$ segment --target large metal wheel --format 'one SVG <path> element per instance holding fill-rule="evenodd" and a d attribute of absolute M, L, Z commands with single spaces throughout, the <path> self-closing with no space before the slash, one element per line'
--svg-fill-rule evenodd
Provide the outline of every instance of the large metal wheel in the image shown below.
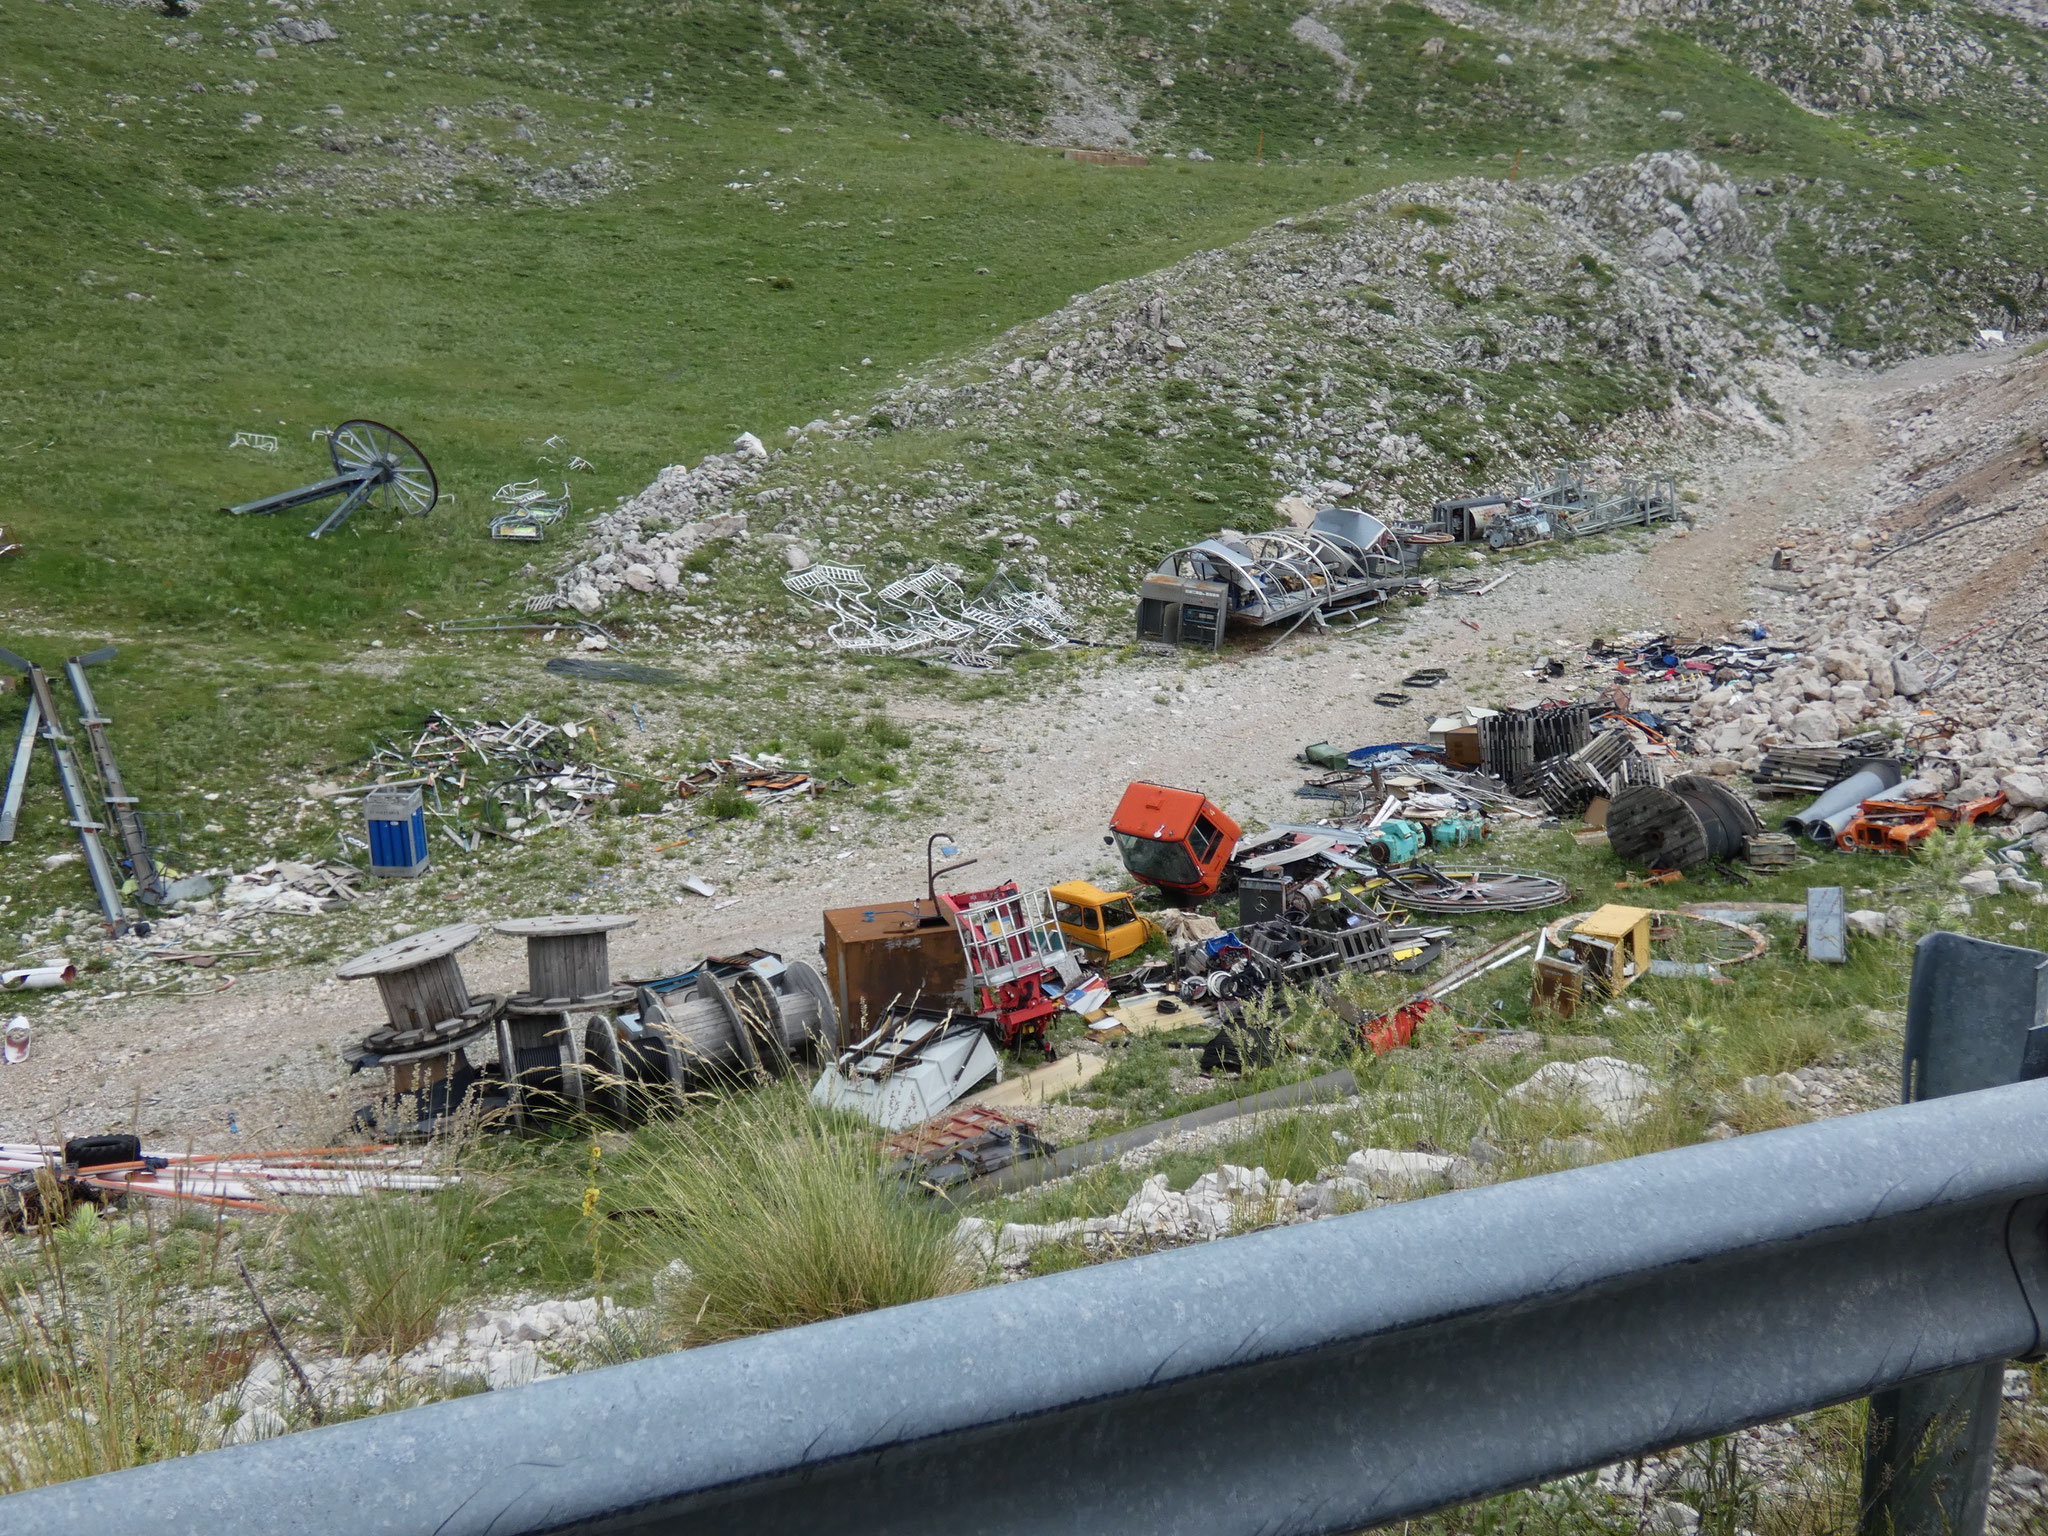
<path fill-rule="evenodd" d="M 385 508 L 422 516 L 431 511 L 438 499 L 438 482 L 428 461 L 416 446 L 391 427 L 370 420 L 352 420 L 335 427 L 327 440 L 337 474 L 355 474 L 375 470 L 376 486 L 367 499 Z"/>

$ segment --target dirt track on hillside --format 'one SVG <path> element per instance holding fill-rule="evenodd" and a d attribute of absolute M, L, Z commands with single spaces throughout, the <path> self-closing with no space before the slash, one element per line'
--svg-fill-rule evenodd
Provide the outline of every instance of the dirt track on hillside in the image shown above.
<path fill-rule="evenodd" d="M 1313 805 L 1293 797 L 1298 749 L 1323 738 L 1347 745 L 1416 738 L 1430 714 L 1466 703 L 1530 698 L 1542 690 L 1522 673 L 1543 652 L 1570 657 L 1594 635 L 1635 628 L 1717 632 L 1747 615 L 1749 593 L 1776 542 L 1813 521 L 1838 525 L 1871 501 L 1879 402 L 2003 362 L 1982 352 L 1915 361 L 1892 371 L 1773 381 L 1788 418 L 1780 441 L 1733 435 L 1681 478 L 1701 492 L 1693 529 L 1620 552 L 1518 564 L 1511 579 L 1485 598 L 1449 596 L 1346 637 L 1300 635 L 1201 666 L 1145 657 L 1033 706 L 897 705 L 898 716 L 964 734 L 987 769 L 980 795 L 939 820 L 981 861 L 976 875 L 1038 883 L 1108 870 L 1101 831 L 1124 783 L 1138 777 L 1202 787 L 1237 813 L 1270 821 L 1313 819 Z M 43 1017 L 30 1061 L 0 1070 L 0 1140 L 18 1141 L 138 1125 L 154 1144 L 210 1147 L 324 1143 L 368 1085 L 345 1083 L 339 1053 L 377 1023 L 375 994 L 364 985 L 334 982 L 327 967 L 301 966 L 248 977 L 209 997 L 82 1003 Z M 905 829 L 903 847 L 875 849 L 824 839 L 776 854 L 772 881 L 763 866 L 723 870 L 734 904 L 646 905 L 636 926 L 613 936 L 614 975 L 655 975 L 685 967 L 705 953 L 762 944 L 793 957 L 815 957 L 819 909 L 912 894 L 922 883 L 923 829 Z M 461 959 L 473 990 L 514 990 L 524 985 L 523 948 L 489 933 Z M 1392 710 L 1371 701 L 1417 666 L 1448 668 L 1446 683 Z M 449 908 L 446 921 L 513 916 Z M 629 875 L 620 907 L 634 911 Z"/>

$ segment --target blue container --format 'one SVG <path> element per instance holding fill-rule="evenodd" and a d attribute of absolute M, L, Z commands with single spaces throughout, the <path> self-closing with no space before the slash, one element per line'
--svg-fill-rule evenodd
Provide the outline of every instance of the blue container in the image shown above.
<path fill-rule="evenodd" d="M 421 791 L 414 789 L 372 790 L 363 801 L 370 852 L 370 871 L 373 875 L 395 878 L 414 878 L 428 867 L 427 835 Z"/>

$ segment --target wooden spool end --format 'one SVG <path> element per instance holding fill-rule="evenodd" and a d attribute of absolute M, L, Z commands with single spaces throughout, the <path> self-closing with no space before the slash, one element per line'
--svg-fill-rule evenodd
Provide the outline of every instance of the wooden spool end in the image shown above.
<path fill-rule="evenodd" d="M 494 926 L 499 933 L 526 939 L 528 950 L 529 992 L 535 997 L 575 999 L 596 997 L 611 991 L 607 933 L 636 923 L 635 917 L 618 915 L 568 915 L 508 920 Z"/>
<path fill-rule="evenodd" d="M 458 951 L 481 936 L 479 927 L 461 922 L 398 939 L 347 962 L 335 974 L 340 980 L 375 979 L 390 1024 L 397 1029 L 421 1029 L 461 1016 L 472 1003 L 455 956 Z"/>

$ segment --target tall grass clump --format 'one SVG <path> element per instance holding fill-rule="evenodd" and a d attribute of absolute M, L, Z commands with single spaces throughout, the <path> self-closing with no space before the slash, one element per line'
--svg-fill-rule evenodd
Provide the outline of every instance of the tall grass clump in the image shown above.
<path fill-rule="evenodd" d="M 961 1260 L 951 1239 L 956 1215 L 886 1177 L 875 1131 L 833 1123 L 812 1110 L 797 1087 L 783 1085 L 711 1104 L 685 1120 L 650 1129 L 639 1138 L 640 1164 L 630 1173 L 634 1200 L 663 1218 L 648 1224 L 647 1256 L 676 1278 L 656 1288 L 663 1326 L 684 1343 L 701 1343 L 858 1313 L 969 1289 L 977 1278 Z"/>
<path fill-rule="evenodd" d="M 200 1339 L 185 1327 L 171 1300 L 175 1288 L 161 1250 L 141 1232 L 86 1205 L 36 1235 L 34 1249 L 0 1276 L 0 1495 L 203 1451 L 218 1444 L 223 1424 L 203 1411 L 204 1401 L 245 1377 L 255 1349 L 253 1334 Z"/>
<path fill-rule="evenodd" d="M 447 1309 L 465 1287 L 471 1270 L 470 1230 L 475 1204 L 465 1185 L 430 1193 L 384 1192 L 324 1201 L 295 1215 L 290 1245 L 303 1283 L 316 1295 L 318 1320 L 337 1335 L 348 1353 L 381 1349 L 400 1356 L 434 1336 Z"/>

